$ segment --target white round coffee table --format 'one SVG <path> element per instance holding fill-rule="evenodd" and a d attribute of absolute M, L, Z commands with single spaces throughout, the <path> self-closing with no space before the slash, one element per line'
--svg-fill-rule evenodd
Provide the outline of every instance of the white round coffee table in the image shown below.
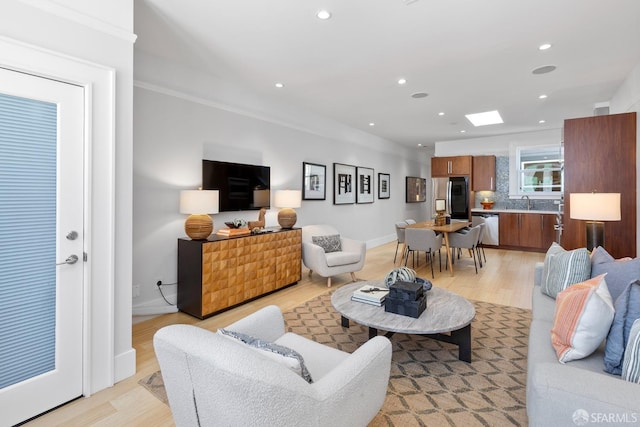
<path fill-rule="evenodd" d="M 385 312 L 384 306 L 380 307 L 350 300 L 354 291 L 364 286 L 382 287 L 382 281 L 362 281 L 343 286 L 335 291 L 331 298 L 332 305 L 340 313 L 342 326 L 349 327 L 349 319 L 369 328 L 369 338 L 377 335 L 379 330 L 387 331 L 387 337 L 397 333 L 422 335 L 438 340 L 459 345 L 459 359 L 471 363 L 471 322 L 475 316 L 475 308 L 471 302 L 459 295 L 441 288 L 433 287 L 427 294 L 427 309 L 417 318 Z"/>

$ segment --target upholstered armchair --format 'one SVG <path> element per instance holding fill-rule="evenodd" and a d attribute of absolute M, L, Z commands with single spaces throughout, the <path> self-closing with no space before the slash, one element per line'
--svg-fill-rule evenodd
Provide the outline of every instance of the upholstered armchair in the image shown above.
<path fill-rule="evenodd" d="M 154 346 L 165 384 L 167 395 L 176 426 L 180 427 L 203 426 L 253 426 L 257 425 L 300 426 L 365 426 L 373 419 L 384 403 L 389 379 L 391 358 L 391 343 L 386 337 L 378 336 L 366 342 L 351 354 L 318 343 L 293 333 L 286 333 L 282 313 L 277 306 L 268 306 L 225 328 L 227 334 L 255 337 L 261 345 L 251 346 L 235 338 L 190 325 L 173 325 L 162 328 L 154 335 Z M 276 359 L 280 355 L 264 350 L 264 343 L 277 344 L 300 354 L 313 382 L 308 382 L 288 364 Z"/>
<path fill-rule="evenodd" d="M 327 277 L 327 286 L 331 287 L 331 277 L 339 274 L 350 273 L 353 281 L 357 280 L 354 273 L 361 270 L 364 266 L 366 251 L 366 246 L 365 242 L 358 241 L 341 236 L 335 228 L 329 225 L 310 225 L 302 227 L 302 261 L 309 270 L 310 277 L 314 271 L 323 277 Z"/>

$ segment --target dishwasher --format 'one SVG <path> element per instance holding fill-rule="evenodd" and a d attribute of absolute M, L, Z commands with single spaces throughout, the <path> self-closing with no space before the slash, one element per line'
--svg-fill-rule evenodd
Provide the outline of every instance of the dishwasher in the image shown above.
<path fill-rule="evenodd" d="M 481 223 L 485 223 L 485 228 L 484 235 L 482 241 L 484 245 L 497 246 L 499 245 L 499 214 L 483 213 L 472 213 L 472 225 L 475 226 Z"/>

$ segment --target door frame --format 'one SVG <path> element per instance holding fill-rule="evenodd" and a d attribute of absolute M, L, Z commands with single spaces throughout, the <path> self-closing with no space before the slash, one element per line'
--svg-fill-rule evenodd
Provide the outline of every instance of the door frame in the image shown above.
<path fill-rule="evenodd" d="M 112 386 L 117 378 L 123 378 L 135 372 L 135 351 L 128 352 L 127 361 L 122 361 L 122 367 L 116 367 L 114 343 L 115 337 L 115 316 L 114 305 L 115 275 L 115 75 L 114 69 L 4 37 L 0 37 L 0 67 L 84 87 L 84 150 L 85 249 L 88 256 L 85 264 L 83 297 L 83 395 L 88 396 L 94 392 Z"/>

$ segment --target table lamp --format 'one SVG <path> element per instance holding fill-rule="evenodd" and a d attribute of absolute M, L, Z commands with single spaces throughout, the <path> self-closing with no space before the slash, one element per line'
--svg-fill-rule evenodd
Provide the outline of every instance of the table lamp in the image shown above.
<path fill-rule="evenodd" d="M 301 205 L 301 190 L 279 190 L 275 192 L 275 198 L 274 203 L 276 207 L 282 208 L 278 213 L 278 222 L 283 229 L 291 229 L 296 222 L 297 218 L 296 211 L 292 208 L 299 208 Z"/>
<path fill-rule="evenodd" d="M 586 220 L 586 233 L 587 249 L 591 251 L 598 246 L 604 246 L 604 221 L 621 221 L 620 193 L 570 193 L 570 219 Z"/>
<path fill-rule="evenodd" d="M 213 230 L 213 221 L 209 214 L 214 214 L 219 212 L 219 192 L 216 190 L 182 190 L 180 194 L 180 213 L 190 215 L 185 222 L 184 228 L 187 235 L 194 240 L 206 240 L 211 234 Z"/>

